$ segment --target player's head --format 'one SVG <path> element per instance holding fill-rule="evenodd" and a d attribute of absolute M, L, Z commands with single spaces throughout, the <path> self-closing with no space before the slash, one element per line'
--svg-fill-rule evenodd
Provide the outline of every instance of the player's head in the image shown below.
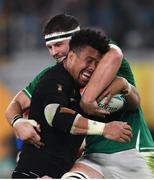
<path fill-rule="evenodd" d="M 103 54 L 105 54 L 109 49 L 108 41 L 105 35 L 100 32 L 88 29 L 84 29 L 86 30 L 81 30 L 75 33 L 70 41 L 70 49 L 67 58 L 64 62 L 64 65 L 66 68 L 74 78 L 76 80 L 83 86 L 85 86 L 86 85 L 95 69 Z"/>
<path fill-rule="evenodd" d="M 50 55 L 54 57 L 57 61 L 57 62 L 61 62 L 67 55 L 69 50 L 69 42 L 73 33 L 80 30 L 79 24 L 76 18 L 72 16 L 64 14 L 59 14 L 50 19 L 47 23 L 44 29 L 44 34 L 47 48 L 48 48 Z"/>

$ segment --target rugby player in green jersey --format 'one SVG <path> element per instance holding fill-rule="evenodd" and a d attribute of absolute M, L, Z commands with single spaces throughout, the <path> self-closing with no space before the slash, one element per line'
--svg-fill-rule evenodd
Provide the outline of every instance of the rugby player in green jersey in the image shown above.
<path fill-rule="evenodd" d="M 95 105 L 93 104 L 97 105 L 94 102 L 96 98 L 100 94 L 101 90 L 104 90 L 111 82 L 114 78 L 116 74 L 124 77 L 134 86 L 134 80 L 132 72 L 128 63 L 126 59 L 122 58 L 122 53 L 120 49 L 115 45 L 111 42 L 110 49 L 102 59 L 97 69 L 92 78 L 92 82 L 94 83 L 95 93 L 90 86 L 91 80 L 88 85 L 82 99 L 81 104 L 85 111 L 89 113 L 90 108 L 90 113 L 92 112 L 96 114 L 100 113 Z M 92 153 L 96 151 L 97 154 L 101 153 L 112 154 L 123 151 L 123 150 L 134 149 L 141 151 L 146 150 L 144 151 L 154 150 L 154 145 L 149 131 L 146 124 L 142 113 L 140 108 L 134 113 L 124 114 L 123 118 L 124 122 L 126 119 L 131 125 L 133 129 L 133 140 L 127 144 L 115 143 L 111 141 L 108 142 L 106 139 L 101 139 L 98 137 L 94 137 L 88 136 L 87 141 L 87 145 L 85 150 L 86 154 Z M 6 115 L 9 122 L 11 123 L 12 119 L 18 114 L 22 114 L 25 110 L 29 108 L 30 104 L 30 99 L 36 84 L 39 79 L 45 72 L 49 68 L 40 73 L 30 84 L 30 85 L 23 89 L 14 99 L 11 103 L 7 110 Z M 39 141 L 40 139 L 39 135 L 36 132 L 32 125 L 26 122 L 22 122 L 18 127 L 14 127 L 18 134 L 21 139 L 28 139 L 37 146 L 41 145 Z M 64 45 L 66 49 L 64 50 L 68 50 L 69 44 L 68 46 L 69 39 L 64 39 L 58 35 L 55 34 L 54 38 L 55 42 L 54 46 L 50 46 L 50 42 L 54 39 L 49 40 L 52 37 L 46 36 L 46 43 L 50 53 L 56 58 L 60 61 L 67 55 L 67 52 L 65 53 L 58 52 L 58 48 Z M 78 24 L 74 27 L 62 30 L 67 33 L 68 31 L 73 30 L 78 30 Z M 106 142 L 105 147 L 99 145 L 105 142 Z M 51 32 L 46 32 L 46 35 L 52 34 L 52 30 Z M 56 51 L 53 50 L 55 44 L 57 48 Z M 95 84 L 99 82 L 99 86 L 95 86 Z M 88 93 L 89 88 L 90 97 Z M 88 164 L 82 163 L 86 166 Z M 102 79 L 98 81 L 98 78 Z M 111 91 L 109 94 L 113 94 Z M 25 131 L 21 130 L 25 128 Z M 114 165 L 116 166 L 116 162 Z M 65 44 L 62 43 L 65 42 Z"/>

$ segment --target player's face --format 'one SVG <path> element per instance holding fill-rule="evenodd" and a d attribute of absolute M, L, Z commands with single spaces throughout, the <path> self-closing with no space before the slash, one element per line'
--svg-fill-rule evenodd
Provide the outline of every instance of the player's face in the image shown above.
<path fill-rule="evenodd" d="M 81 86 L 85 86 L 88 82 L 97 65 L 101 58 L 101 54 L 95 49 L 89 46 L 87 46 L 84 48 L 79 52 L 77 54 L 71 51 L 68 56 L 68 58 L 71 58 L 72 58 L 70 64 L 71 64 L 70 69 L 70 71 L 72 75 L 81 85 Z M 72 53 L 72 57 L 71 57 L 71 53 Z M 69 56 L 70 54 L 70 57 Z"/>
<path fill-rule="evenodd" d="M 63 40 L 65 41 L 56 42 L 52 42 L 47 45 L 47 47 L 51 56 L 55 58 L 58 63 L 62 61 L 67 55 L 69 50 L 69 40 Z"/>

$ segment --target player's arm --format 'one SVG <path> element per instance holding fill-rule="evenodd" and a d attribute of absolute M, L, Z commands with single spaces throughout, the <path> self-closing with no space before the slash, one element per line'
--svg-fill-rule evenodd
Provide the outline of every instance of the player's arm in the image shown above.
<path fill-rule="evenodd" d="M 35 120 L 30 120 L 23 118 L 23 113 L 28 109 L 29 109 L 31 101 L 27 95 L 22 91 L 20 91 L 13 99 L 7 108 L 5 113 L 6 117 L 6 118 L 11 125 L 12 125 L 17 136 L 19 138 L 22 140 L 26 140 L 32 143 L 38 147 L 39 146 L 43 144 L 40 141 L 41 138 L 40 137 L 34 128 L 34 127 L 37 128 L 38 131 L 40 131 L 39 125 L 37 124 Z"/>
<path fill-rule="evenodd" d="M 116 76 L 109 86 L 104 90 L 96 100 L 92 102 L 90 106 L 86 107 L 84 107 L 84 111 L 87 108 L 88 113 L 91 114 L 99 116 L 103 116 L 106 114 L 101 110 L 103 109 L 99 107 L 98 103 L 105 97 L 107 97 L 105 102 L 106 106 L 110 101 L 113 96 L 117 94 L 123 94 L 123 97 L 124 95 L 126 101 L 125 108 L 126 111 L 132 111 L 134 112 L 139 107 L 140 103 L 140 98 L 137 90 L 135 86 L 131 85 L 125 78 Z M 82 106 L 82 101 L 80 102 L 81 106 Z"/>
<path fill-rule="evenodd" d="M 124 97 L 126 101 L 125 110 L 128 111 L 136 111 L 136 110 L 140 105 L 140 97 L 138 92 L 135 86 L 131 85 L 126 79 L 122 77 L 116 76 L 116 77 L 112 82 L 98 98 L 97 101 L 99 102 L 101 101 L 103 97 L 107 97 L 106 100 L 106 104 L 108 104 L 112 97 L 117 94 L 123 94 Z"/>
<path fill-rule="evenodd" d="M 12 121 L 14 117 L 18 115 L 22 116 L 24 112 L 30 108 L 31 100 L 32 95 L 38 82 L 40 79 L 46 72 L 50 67 L 48 67 L 42 71 L 30 82 L 28 86 L 27 86 L 22 90 L 17 93 L 17 94 L 10 103 L 8 107 L 7 108 L 6 113 L 6 117 L 9 123 L 12 125 Z"/>
<path fill-rule="evenodd" d="M 118 121 L 115 121 L 107 123 L 99 122 L 88 119 L 84 117 L 80 114 L 76 112 L 75 111 L 65 107 L 63 107 L 59 104 L 49 104 L 45 107 L 44 111 L 45 117 L 48 123 L 51 127 L 55 127 L 67 133 L 70 133 L 74 135 L 98 135 L 103 136 L 109 139 L 121 142 L 125 142 L 130 141 L 130 140 L 132 136 L 131 127 L 126 123 Z"/>
<path fill-rule="evenodd" d="M 28 86 L 27 86 L 16 95 L 11 102 L 7 108 L 5 114 L 8 121 L 13 127 L 17 136 L 22 140 L 26 140 L 32 143 L 37 146 L 38 145 L 40 145 L 40 137 L 34 128 L 35 127 L 39 132 L 40 130 L 39 125 L 37 124 L 35 120 L 30 120 L 23 118 L 23 113 L 29 109 L 30 107 L 31 102 L 31 98 L 37 84 L 40 79 L 51 67 L 48 67 L 42 71 L 30 82 Z"/>
<path fill-rule="evenodd" d="M 22 118 L 23 113 L 28 109 L 29 109 L 31 101 L 31 99 L 29 99 L 29 98 L 23 91 L 19 91 L 17 94 L 10 103 L 6 110 L 5 114 L 8 121 L 12 126 L 12 122 L 15 116 L 20 115 Z"/>
<path fill-rule="evenodd" d="M 122 61 L 123 55 L 122 51 L 121 50 L 118 46 L 114 45 L 112 45 L 111 44 L 110 49 L 101 60 L 98 65 L 89 82 L 86 87 L 86 89 L 83 95 L 81 100 L 82 104 L 82 108 L 86 111 L 85 112 L 89 113 L 88 109 L 91 105 L 97 98 L 109 85 L 115 77 L 120 67 Z"/>

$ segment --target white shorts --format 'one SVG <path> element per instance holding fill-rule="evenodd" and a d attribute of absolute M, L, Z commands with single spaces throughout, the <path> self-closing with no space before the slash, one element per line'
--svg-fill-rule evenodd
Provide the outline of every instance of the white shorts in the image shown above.
<path fill-rule="evenodd" d="M 116 153 L 109 154 L 101 153 L 92 153 L 87 155 L 83 155 L 80 159 L 77 160 L 77 162 L 82 163 L 94 169 L 106 178 L 113 179 L 111 178 L 122 179 L 146 179 L 146 178 L 150 179 L 154 178 L 149 168 L 148 168 L 146 163 L 145 160 L 136 149 L 130 149 L 132 150 L 128 150 Z"/>

